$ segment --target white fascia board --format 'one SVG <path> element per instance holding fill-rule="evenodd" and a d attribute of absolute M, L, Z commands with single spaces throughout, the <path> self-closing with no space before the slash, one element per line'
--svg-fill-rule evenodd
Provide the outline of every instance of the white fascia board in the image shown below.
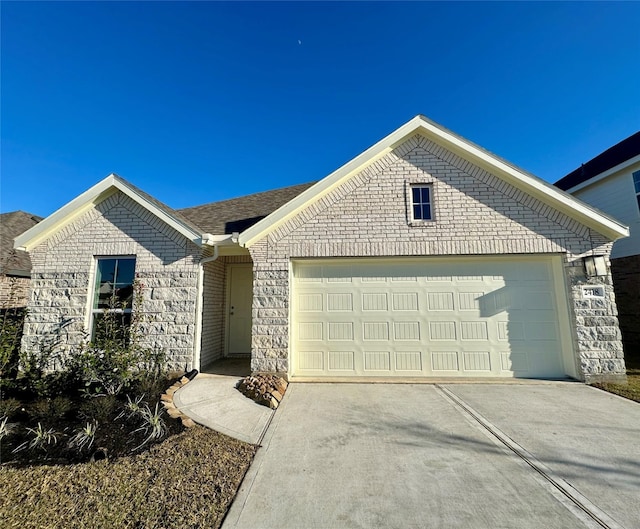
<path fill-rule="evenodd" d="M 267 234 L 274 230 L 283 223 L 313 202 L 317 201 L 345 180 L 356 174 L 375 161 L 393 150 L 396 144 L 417 129 L 421 120 L 421 116 L 417 116 L 372 146 L 356 157 L 339 168 L 263 219 L 240 234 L 238 241 L 241 246 L 249 247 Z"/>
<path fill-rule="evenodd" d="M 590 186 L 606 178 L 631 167 L 635 164 L 640 163 L 640 154 L 611 168 L 604 172 L 597 175 L 566 190 L 567 193 L 572 194 L 580 190 Z"/>
<path fill-rule="evenodd" d="M 198 233 L 174 217 L 169 215 L 128 186 L 113 174 L 111 174 L 15 239 L 14 248 L 26 251 L 30 250 L 39 244 L 53 233 L 61 228 L 103 200 L 107 198 L 117 189 L 152 213 L 174 229 L 198 245 L 207 244 L 208 234 Z"/>
<path fill-rule="evenodd" d="M 422 116 L 418 115 L 359 155 L 239 235 L 239 242 L 241 246 L 249 247 L 305 208 L 325 195 L 340 184 L 392 150 L 409 136 L 419 133 L 468 160 L 480 165 L 515 186 L 581 222 L 613 240 L 628 236 L 629 228 L 585 204 L 552 185 L 523 171 L 489 152 Z"/>
<path fill-rule="evenodd" d="M 443 140 L 445 147 L 450 148 L 459 154 L 463 151 L 462 156 L 472 161 L 476 160 L 493 174 L 502 178 L 509 183 L 533 196 L 613 240 L 629 236 L 629 228 L 619 222 L 554 186 L 538 178 L 523 171 L 489 152 L 462 138 L 425 120 L 423 128 L 437 137 L 433 141 Z"/>

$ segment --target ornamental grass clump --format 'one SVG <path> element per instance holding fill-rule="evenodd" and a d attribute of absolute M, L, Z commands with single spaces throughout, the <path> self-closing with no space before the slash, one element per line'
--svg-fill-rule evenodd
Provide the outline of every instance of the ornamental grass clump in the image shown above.
<path fill-rule="evenodd" d="M 45 429 L 40 422 L 36 428 L 27 428 L 27 432 L 31 433 L 31 438 L 26 441 L 13 450 L 14 454 L 26 449 L 29 450 L 34 450 L 39 449 L 45 452 L 51 446 L 56 445 L 58 439 L 56 433 L 53 428 Z"/>
<path fill-rule="evenodd" d="M 162 416 L 164 412 L 162 408 L 159 407 L 159 403 L 157 403 L 153 411 L 146 403 L 140 410 L 139 415 L 143 421 L 142 425 L 135 432 L 143 431 L 146 437 L 140 445 L 133 449 L 133 451 L 137 450 L 152 441 L 160 442 L 168 433 L 168 428 Z"/>
<path fill-rule="evenodd" d="M 96 433 L 99 425 L 95 422 L 87 422 L 85 426 L 76 431 L 69 441 L 69 447 L 77 449 L 82 453 L 85 449 L 90 450 L 95 440 Z"/>

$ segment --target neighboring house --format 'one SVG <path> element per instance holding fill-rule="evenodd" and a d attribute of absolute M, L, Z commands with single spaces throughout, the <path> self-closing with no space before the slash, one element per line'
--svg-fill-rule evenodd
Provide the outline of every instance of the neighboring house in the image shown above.
<path fill-rule="evenodd" d="M 611 254 L 611 264 L 623 342 L 627 356 L 633 355 L 640 362 L 640 131 L 639 131 L 595 157 L 558 181 L 555 185 L 582 200 L 615 217 L 630 227 L 630 237 L 620 240 L 614 244 Z"/>
<path fill-rule="evenodd" d="M 33 288 L 22 347 L 29 347 L 62 324 L 69 347 L 86 336 L 105 309 L 104 294 L 127 299 L 135 276 L 143 285 L 142 310 L 149 319 L 144 334 L 148 346 L 166 349 L 172 365 L 200 368 L 225 355 L 251 354 L 252 371 L 278 372 L 294 379 L 336 380 L 346 377 L 499 377 L 602 379 L 625 379 L 625 367 L 608 264 L 613 241 L 629 234 L 624 225 L 419 115 L 321 181 L 180 211 L 171 209 L 112 174 L 16 239 L 16 247 L 31 252 Z"/>
<path fill-rule="evenodd" d="M 0 309 L 20 307 L 26 306 L 29 292 L 29 281 L 31 269 L 30 259 L 28 253 L 13 248 L 14 238 L 36 225 L 43 218 L 21 211 L 0 214 Z"/>

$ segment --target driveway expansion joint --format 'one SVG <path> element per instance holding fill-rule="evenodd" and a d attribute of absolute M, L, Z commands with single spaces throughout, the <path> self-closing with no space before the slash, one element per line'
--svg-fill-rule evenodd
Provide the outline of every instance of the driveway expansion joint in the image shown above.
<path fill-rule="evenodd" d="M 453 404 L 458 411 L 480 425 L 487 436 L 498 444 L 503 446 L 519 458 L 547 482 L 552 488 L 569 502 L 561 501 L 569 510 L 584 522 L 588 527 L 606 529 L 626 529 L 622 525 L 612 518 L 574 488 L 570 483 L 556 475 L 552 470 L 499 429 L 453 392 L 439 384 L 434 384 L 436 390 L 447 400 Z"/>

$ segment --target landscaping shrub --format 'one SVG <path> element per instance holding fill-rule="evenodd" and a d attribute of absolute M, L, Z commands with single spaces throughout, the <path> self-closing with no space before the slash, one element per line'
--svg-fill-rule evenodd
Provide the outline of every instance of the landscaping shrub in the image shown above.
<path fill-rule="evenodd" d="M 14 384 L 18 371 L 20 345 L 26 312 L 24 308 L 0 308 L 0 395 L 6 390 L 10 390 L 14 388 Z"/>
<path fill-rule="evenodd" d="M 43 338 L 38 346 L 18 353 L 12 388 L 3 395 L 0 418 L 3 440 L 2 461 L 16 464 L 71 463 L 88 461 L 92 450 L 100 450 L 112 459 L 143 450 L 184 429 L 179 421 L 166 422 L 164 410 L 158 406 L 160 395 L 171 383 L 164 370 L 165 354 L 143 346 L 142 324 L 145 318 L 137 309 L 142 306 L 142 284 L 134 284 L 134 299 L 129 325 L 122 324 L 123 305 L 116 310 L 106 310 L 101 316 L 93 338 L 69 350 L 63 350 L 61 337 L 65 323 L 60 324 L 55 332 Z M 17 342 L 13 340 L 13 355 L 17 349 Z"/>

